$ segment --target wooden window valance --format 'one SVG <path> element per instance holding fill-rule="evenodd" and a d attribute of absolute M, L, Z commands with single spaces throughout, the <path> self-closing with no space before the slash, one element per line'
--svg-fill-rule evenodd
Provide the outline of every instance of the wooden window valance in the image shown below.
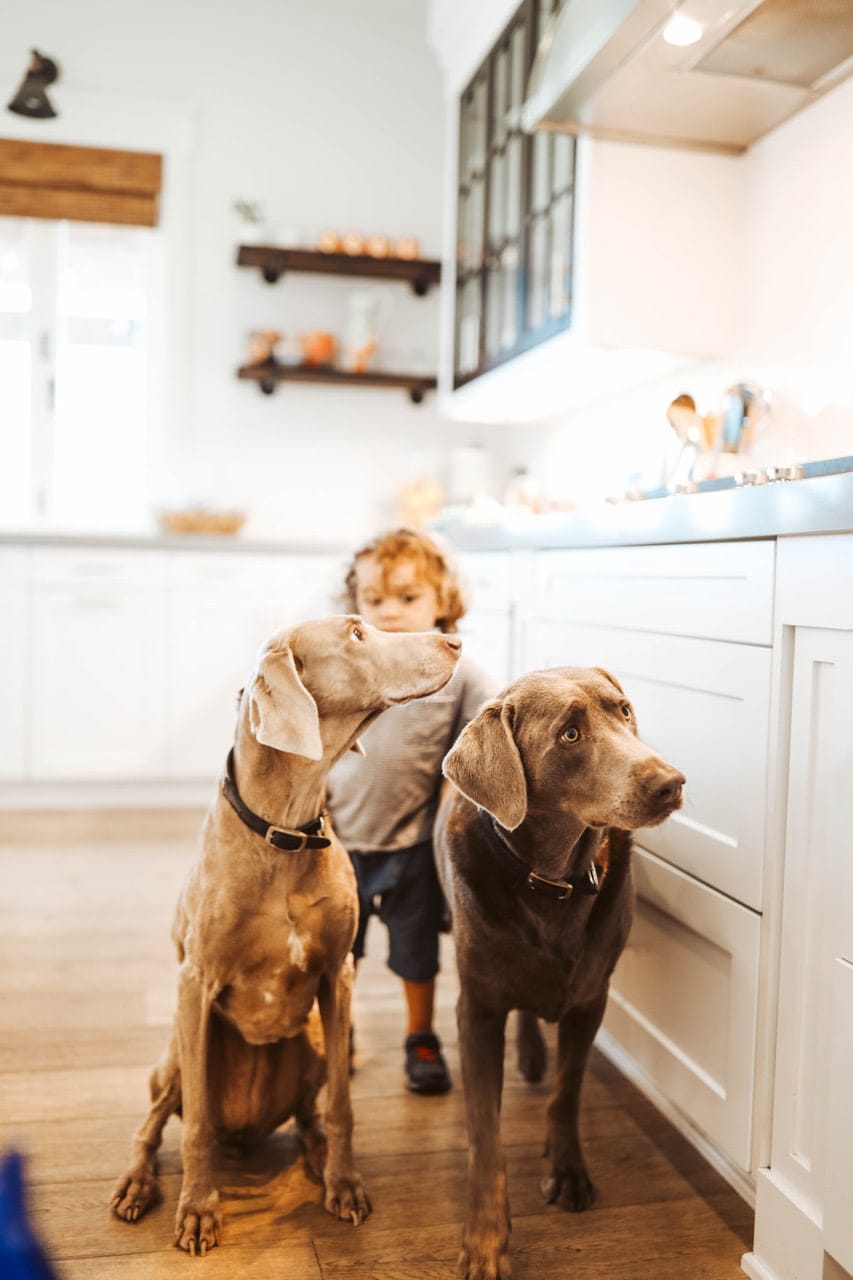
<path fill-rule="evenodd" d="M 162 158 L 160 154 L 25 141 L 0 138 L 0 216 L 30 217 L 149 226 L 157 225 L 162 173 Z"/>

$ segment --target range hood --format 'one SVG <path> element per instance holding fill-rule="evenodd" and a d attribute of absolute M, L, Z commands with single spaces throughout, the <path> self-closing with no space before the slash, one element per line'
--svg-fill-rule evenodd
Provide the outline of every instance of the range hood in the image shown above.
<path fill-rule="evenodd" d="M 550 129 L 616 139 L 738 153 L 853 73 L 853 0 L 652 0 L 565 0 L 543 37 L 532 68 L 521 119 L 525 130 Z M 679 34 L 669 25 L 674 16 L 694 37 L 694 43 L 679 46 L 664 38 Z"/>

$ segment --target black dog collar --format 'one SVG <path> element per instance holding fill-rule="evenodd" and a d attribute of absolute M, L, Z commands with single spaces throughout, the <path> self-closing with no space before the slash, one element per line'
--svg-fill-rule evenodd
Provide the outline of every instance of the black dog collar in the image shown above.
<path fill-rule="evenodd" d="M 225 773 L 222 783 L 222 791 L 228 802 L 244 824 L 271 845 L 279 849 L 298 853 L 306 849 L 328 848 L 332 841 L 323 834 L 325 821 L 323 813 L 314 820 L 296 829 L 288 829 L 271 824 L 257 815 L 246 806 L 239 794 L 234 775 L 233 748 L 227 757 Z"/>
<path fill-rule="evenodd" d="M 538 874 L 512 848 L 493 816 L 483 809 L 478 809 L 477 817 L 481 828 L 487 838 L 490 847 L 497 857 L 514 888 L 524 884 L 532 893 L 564 902 L 575 894 L 590 895 L 597 894 L 600 888 L 602 869 L 601 864 L 594 863 L 581 875 L 564 879 L 550 879 Z"/>

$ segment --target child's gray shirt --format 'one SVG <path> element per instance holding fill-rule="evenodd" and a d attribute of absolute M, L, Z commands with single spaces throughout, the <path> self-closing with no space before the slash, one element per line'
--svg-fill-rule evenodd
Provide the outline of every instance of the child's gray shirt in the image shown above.
<path fill-rule="evenodd" d="M 361 736 L 365 757 L 349 751 L 331 770 L 328 786 L 329 807 L 336 831 L 346 849 L 362 852 L 390 852 L 419 844 L 432 836 L 441 783 L 441 762 L 464 727 L 496 690 L 494 681 L 472 662 L 462 656 L 448 684 L 437 693 L 384 711 Z"/>

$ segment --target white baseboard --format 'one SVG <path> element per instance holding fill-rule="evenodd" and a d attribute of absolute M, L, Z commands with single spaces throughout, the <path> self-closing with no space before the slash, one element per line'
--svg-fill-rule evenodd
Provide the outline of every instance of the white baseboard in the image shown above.
<path fill-rule="evenodd" d="M 755 1208 L 755 1185 L 751 1178 L 713 1145 L 709 1140 L 658 1088 L 636 1061 L 608 1031 L 600 1030 L 596 1038 L 596 1045 L 613 1064 L 700 1153 L 750 1207 Z"/>
<path fill-rule="evenodd" d="M 215 794 L 217 780 L 194 781 L 155 781 L 147 782 L 11 783 L 0 784 L 0 812 L 39 812 L 49 810 L 195 809 L 208 807 Z"/>

